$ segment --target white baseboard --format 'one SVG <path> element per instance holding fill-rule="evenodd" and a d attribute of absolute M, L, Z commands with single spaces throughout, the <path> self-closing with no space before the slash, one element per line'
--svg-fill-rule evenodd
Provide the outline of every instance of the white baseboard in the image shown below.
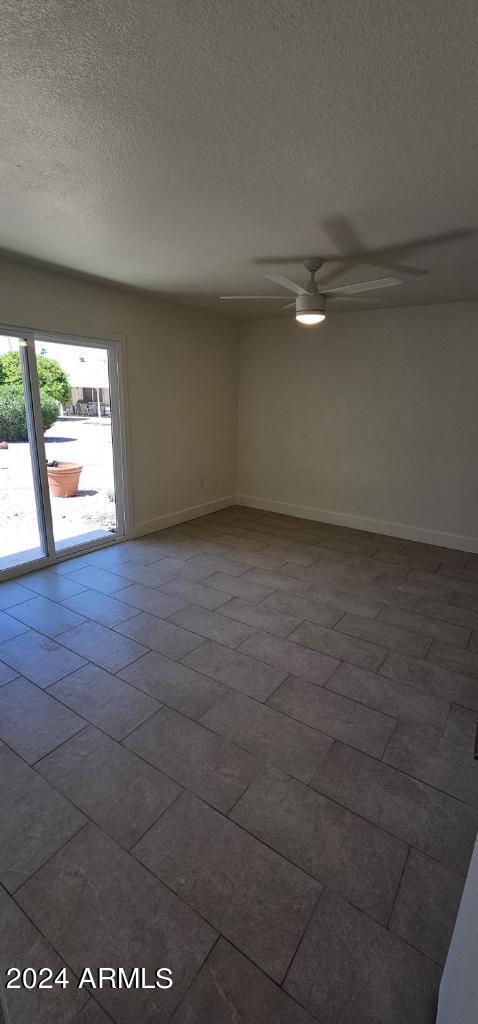
<path fill-rule="evenodd" d="M 469 552 L 478 553 L 478 537 L 471 537 L 438 531 L 399 523 L 376 520 L 361 516 L 310 507 L 291 504 L 243 494 L 237 494 L 235 500 L 236 504 L 261 510 L 274 512 L 316 521 L 349 527 L 355 529 L 422 542 Z"/>
<path fill-rule="evenodd" d="M 236 504 L 236 495 L 231 495 L 185 509 L 135 524 L 133 531 L 133 536 L 138 537 L 164 529 L 208 514 L 231 506 Z"/>

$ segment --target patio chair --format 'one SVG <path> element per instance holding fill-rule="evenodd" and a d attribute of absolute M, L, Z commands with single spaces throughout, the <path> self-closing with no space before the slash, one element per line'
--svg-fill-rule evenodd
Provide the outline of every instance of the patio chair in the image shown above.
<path fill-rule="evenodd" d="M 83 416 L 88 415 L 88 406 L 86 402 L 79 401 L 76 406 L 77 414 Z"/>

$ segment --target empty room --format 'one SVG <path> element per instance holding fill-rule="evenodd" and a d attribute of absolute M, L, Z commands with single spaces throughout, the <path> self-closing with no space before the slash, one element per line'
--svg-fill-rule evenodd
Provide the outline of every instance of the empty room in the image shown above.
<path fill-rule="evenodd" d="M 0 357 L 0 1024 L 478 1024 L 478 201 L 478 7 L 470 0 L 57 0 L 4 0 L 1 22 Z"/>

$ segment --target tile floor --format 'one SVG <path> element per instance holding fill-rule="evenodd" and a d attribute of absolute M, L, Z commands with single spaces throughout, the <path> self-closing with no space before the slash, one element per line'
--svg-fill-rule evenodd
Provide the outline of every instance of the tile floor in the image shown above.
<path fill-rule="evenodd" d="M 0 585 L 0 811 L 3 835 L 0 855 L 1 965 L 68 968 L 68 987 L 7 993 L 11 1024 L 249 1024 L 433 1024 L 437 990 L 478 825 L 478 764 L 473 758 L 478 712 L 478 556 L 238 507 L 132 542 L 127 542 Z M 173 988 L 79 990 L 75 981 L 84 966 L 171 968 Z"/>

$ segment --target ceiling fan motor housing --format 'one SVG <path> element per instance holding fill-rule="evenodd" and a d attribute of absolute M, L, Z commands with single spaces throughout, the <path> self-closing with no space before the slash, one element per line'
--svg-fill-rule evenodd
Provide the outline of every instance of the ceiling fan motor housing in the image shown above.
<path fill-rule="evenodd" d="M 325 313 L 325 296 L 318 293 L 314 294 L 305 293 L 296 297 L 296 313 L 313 313 L 318 312 Z"/>

